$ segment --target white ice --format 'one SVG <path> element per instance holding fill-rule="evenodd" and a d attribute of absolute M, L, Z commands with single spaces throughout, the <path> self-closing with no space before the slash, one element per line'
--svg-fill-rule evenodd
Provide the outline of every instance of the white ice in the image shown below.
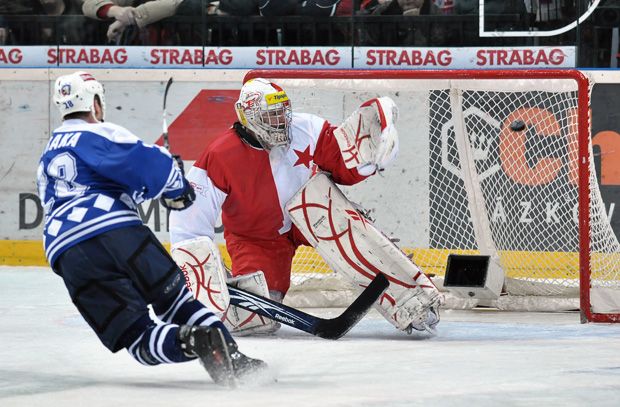
<path fill-rule="evenodd" d="M 319 339 L 288 328 L 283 329 L 273 338 L 239 338 L 240 349 L 245 353 L 268 361 L 275 382 L 250 385 L 230 391 L 216 386 L 197 362 L 149 367 L 139 365 L 124 351 L 113 354 L 103 347 L 71 303 L 61 279 L 45 268 L 0 267 L 0 406 L 36 407 L 189 406 L 230 407 L 383 406 L 620 406 L 620 324 L 580 324 L 578 313 L 513 313 L 490 310 L 462 311 L 444 311 L 437 336 L 408 336 L 397 331 L 373 311 L 342 339 L 335 341 Z M 330 317 L 342 310 L 307 309 L 306 311 Z"/>

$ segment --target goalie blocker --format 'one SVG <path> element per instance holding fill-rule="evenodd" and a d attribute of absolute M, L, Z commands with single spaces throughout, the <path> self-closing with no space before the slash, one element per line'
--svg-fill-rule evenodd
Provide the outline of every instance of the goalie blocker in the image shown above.
<path fill-rule="evenodd" d="M 391 241 L 364 217 L 325 174 L 319 173 L 309 180 L 305 185 L 289 202 L 286 207 L 293 222 L 333 270 L 352 282 L 361 290 L 379 273 L 384 273 L 390 282 L 389 286 L 375 307 L 387 320 L 400 330 L 410 333 L 414 330 L 432 332 L 439 320 L 438 308 L 443 302 L 443 297 L 429 278 Z"/>

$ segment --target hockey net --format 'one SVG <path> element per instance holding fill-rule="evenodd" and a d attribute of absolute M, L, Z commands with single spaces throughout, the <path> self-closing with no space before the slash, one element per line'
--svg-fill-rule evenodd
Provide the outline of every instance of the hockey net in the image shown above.
<path fill-rule="evenodd" d="M 338 125 L 365 100 L 379 96 L 391 96 L 399 107 L 400 154 L 395 166 L 359 185 L 343 189 L 350 199 L 369 210 L 377 225 L 386 235 L 398 238 L 403 251 L 414 254 L 414 260 L 441 288 L 448 254 L 490 254 L 505 272 L 504 295 L 489 305 L 504 309 L 539 310 L 559 310 L 580 309 L 585 321 L 620 321 L 620 246 L 609 222 L 599 190 L 592 155 L 589 115 L 591 85 L 586 75 L 574 70 L 468 71 L 338 71 L 296 70 L 292 71 L 251 71 L 246 78 L 267 77 L 283 87 L 291 99 L 294 111 L 314 113 Z M 318 306 L 350 301 L 345 284 L 336 277 L 313 249 L 301 247 L 294 258 L 291 296 L 309 299 L 308 303 Z M 477 301 L 452 298 L 448 294 L 448 306 L 463 308 L 478 305 Z M 320 292 L 323 303 L 319 305 L 313 293 Z"/>

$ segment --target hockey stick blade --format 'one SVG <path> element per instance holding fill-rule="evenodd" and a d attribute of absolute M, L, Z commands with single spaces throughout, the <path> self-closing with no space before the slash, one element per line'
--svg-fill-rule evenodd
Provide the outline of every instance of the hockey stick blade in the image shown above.
<path fill-rule="evenodd" d="M 371 307 L 381 296 L 390 283 L 384 274 L 379 273 L 357 298 L 342 314 L 335 318 L 329 319 L 320 318 L 277 302 L 228 285 L 230 297 L 230 304 L 256 313 L 262 316 L 322 338 L 329 339 L 338 339 L 344 335 L 366 315 Z"/>

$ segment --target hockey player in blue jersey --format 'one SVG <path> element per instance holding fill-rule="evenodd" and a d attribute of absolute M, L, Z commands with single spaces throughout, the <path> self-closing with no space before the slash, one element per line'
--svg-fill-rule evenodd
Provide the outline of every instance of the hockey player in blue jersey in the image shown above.
<path fill-rule="evenodd" d="M 150 230 L 141 222 L 136 205 L 147 199 L 160 199 L 163 205 L 172 210 L 182 210 L 193 204 L 195 193 L 172 157 L 164 148 L 144 143 L 125 128 L 104 121 L 105 104 L 103 86 L 85 71 L 59 77 L 55 83 L 53 99 L 63 118 L 63 124 L 54 131 L 41 157 L 37 175 L 39 195 L 45 208 L 44 245 L 47 258 L 54 272 L 62 277 L 74 304 L 105 346 L 113 352 L 124 348 L 139 362 L 146 365 L 183 362 L 198 358 L 215 382 L 226 385 L 233 385 L 255 371 L 265 368 L 264 362 L 243 355 L 227 329 L 213 313 L 193 297 L 186 287 L 182 273 Z M 155 322 L 149 315 L 148 304 L 159 319 Z"/>

